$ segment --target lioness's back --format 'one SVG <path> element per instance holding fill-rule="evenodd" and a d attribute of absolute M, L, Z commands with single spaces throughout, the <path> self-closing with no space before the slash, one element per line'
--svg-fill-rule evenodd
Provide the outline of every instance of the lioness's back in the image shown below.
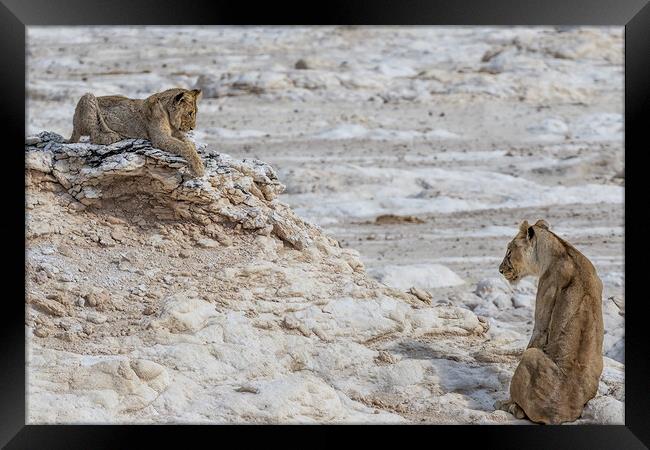
<path fill-rule="evenodd" d="M 600 303 L 601 300 L 602 292 L 602 281 L 599 277 L 596 269 L 592 262 L 582 253 L 572 245 L 554 233 L 550 232 L 554 237 L 560 241 L 566 250 L 567 254 L 576 267 L 574 274 L 574 276 L 583 280 L 583 285 L 587 294 L 597 296 Z"/>

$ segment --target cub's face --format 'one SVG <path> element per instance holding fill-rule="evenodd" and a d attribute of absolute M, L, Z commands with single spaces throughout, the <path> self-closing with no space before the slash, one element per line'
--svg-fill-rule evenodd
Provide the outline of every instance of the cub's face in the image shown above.
<path fill-rule="evenodd" d="M 193 130 L 196 126 L 197 102 L 201 92 L 200 90 L 184 90 L 173 97 L 168 105 L 168 111 L 171 123 L 173 127 L 178 129 L 183 132 Z"/>
<path fill-rule="evenodd" d="M 534 234 L 534 230 L 528 226 L 528 222 L 524 221 L 520 226 L 519 232 L 509 243 L 504 258 L 499 267 L 499 272 L 511 283 L 516 283 L 525 276 L 534 274 L 534 248 L 533 244 Z"/>

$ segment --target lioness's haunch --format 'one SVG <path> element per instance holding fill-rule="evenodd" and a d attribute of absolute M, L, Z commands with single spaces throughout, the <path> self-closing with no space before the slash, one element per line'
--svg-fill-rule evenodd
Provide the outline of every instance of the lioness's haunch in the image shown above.
<path fill-rule="evenodd" d="M 507 280 L 513 283 L 528 275 L 539 276 L 532 336 L 510 383 L 510 400 L 497 406 L 521 418 L 527 416 L 533 421 L 548 424 L 557 424 L 578 419 L 586 403 L 595 396 L 603 367 L 602 346 L 604 337 L 602 310 L 602 283 L 592 263 L 574 247 L 550 231 L 547 222 L 540 220 L 530 227 L 526 220 L 520 226 L 519 232 L 509 244 L 499 270 Z"/>
<path fill-rule="evenodd" d="M 192 142 L 188 140 L 184 133 L 196 127 L 197 104 L 201 91 L 173 88 L 150 96 L 145 99 L 132 99 L 122 96 L 104 96 L 96 97 L 92 94 L 88 93 L 81 97 L 76 107 L 73 120 L 73 131 L 69 143 L 78 142 L 81 135 L 89 135 L 91 143 L 108 145 L 126 138 L 148 139 L 156 147 L 182 156 L 187 160 L 193 175 L 198 176 L 204 175 L 204 165 Z"/>

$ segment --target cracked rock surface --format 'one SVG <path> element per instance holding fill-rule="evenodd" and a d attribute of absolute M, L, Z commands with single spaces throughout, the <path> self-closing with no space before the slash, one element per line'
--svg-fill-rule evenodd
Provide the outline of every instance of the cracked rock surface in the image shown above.
<path fill-rule="evenodd" d="M 237 161 L 225 155 L 205 152 L 206 178 L 190 179 L 183 159 L 151 147 L 146 140 L 127 140 L 108 146 L 66 143 L 55 133 L 41 133 L 26 140 L 27 246 L 28 423 L 403 423 L 530 423 L 493 409 L 493 402 L 506 397 L 509 381 L 523 348 L 500 334 L 492 335 L 487 320 L 466 308 L 442 303 L 419 289 L 396 290 L 368 276 L 356 250 L 344 248 L 317 227 L 304 221 L 277 199 L 283 188 L 271 166 L 256 160 Z M 580 421 L 590 423 L 622 419 L 622 365 L 608 358 L 599 393 Z M 497 296 L 500 285 L 476 290 Z"/>

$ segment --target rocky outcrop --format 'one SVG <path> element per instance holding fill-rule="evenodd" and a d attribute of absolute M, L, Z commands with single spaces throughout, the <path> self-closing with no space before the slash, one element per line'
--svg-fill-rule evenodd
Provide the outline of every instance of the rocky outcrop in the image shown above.
<path fill-rule="evenodd" d="M 203 151 L 201 155 L 205 162 L 206 176 L 200 179 L 190 178 L 183 158 L 152 147 L 147 140 L 127 139 L 108 146 L 85 143 L 66 144 L 61 136 L 50 132 L 43 132 L 26 140 L 26 167 L 50 176 L 81 204 L 79 208 L 101 206 L 102 202 L 113 201 L 136 194 L 148 198 L 149 208 L 158 220 L 192 220 L 205 226 L 220 225 L 241 229 L 264 235 L 272 234 L 298 249 L 309 246 L 314 229 L 293 213 L 287 206 L 275 199 L 284 189 L 272 167 L 258 160 L 234 160 L 227 155 Z"/>

